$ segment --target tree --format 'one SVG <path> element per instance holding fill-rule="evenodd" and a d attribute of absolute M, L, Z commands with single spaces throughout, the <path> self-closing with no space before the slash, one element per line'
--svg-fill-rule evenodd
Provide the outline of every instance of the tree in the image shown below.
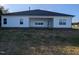
<path fill-rule="evenodd" d="M 7 13 L 8 11 L 8 9 L 6 9 L 2 6 L 0 6 L 0 15 L 3 14 Z"/>
<path fill-rule="evenodd" d="M 0 28 L 1 26 L 1 15 L 7 13 L 8 11 L 8 9 L 6 9 L 2 6 L 0 6 Z"/>

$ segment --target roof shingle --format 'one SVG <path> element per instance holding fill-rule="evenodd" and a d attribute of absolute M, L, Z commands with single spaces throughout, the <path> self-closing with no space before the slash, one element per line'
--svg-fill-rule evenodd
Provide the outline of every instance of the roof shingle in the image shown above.
<path fill-rule="evenodd" d="M 62 13 L 54 12 L 44 10 L 36 9 L 38 10 L 33 10 L 23 11 L 10 13 L 4 14 L 2 15 L 20 15 L 33 16 L 69 16 L 74 17 L 74 15 L 71 15 Z"/>

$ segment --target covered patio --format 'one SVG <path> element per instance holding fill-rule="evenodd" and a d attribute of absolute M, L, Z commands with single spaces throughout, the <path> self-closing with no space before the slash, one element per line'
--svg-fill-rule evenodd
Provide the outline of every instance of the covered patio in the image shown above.
<path fill-rule="evenodd" d="M 42 27 L 49 28 L 53 28 L 53 18 L 28 18 L 30 19 L 29 22 L 29 26 L 32 27 Z"/>

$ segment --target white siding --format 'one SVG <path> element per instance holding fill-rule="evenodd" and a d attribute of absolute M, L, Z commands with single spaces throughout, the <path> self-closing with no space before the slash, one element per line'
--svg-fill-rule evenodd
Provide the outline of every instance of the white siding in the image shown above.
<path fill-rule="evenodd" d="M 72 27 L 71 22 L 72 24 L 72 17 L 54 17 L 53 23 L 55 24 L 53 24 L 54 28 L 71 28 Z M 59 25 L 59 20 L 62 19 L 66 19 L 66 25 Z"/>
<path fill-rule="evenodd" d="M 41 27 L 47 27 L 48 25 L 47 26 L 48 21 L 46 20 L 31 20 L 30 22 L 29 18 L 32 18 L 29 16 L 2 16 L 2 20 L 1 18 L 2 22 L 1 26 L 4 27 L 31 27 L 29 26 L 34 27 L 39 27 L 34 25 L 34 23 L 37 21 L 45 23 L 44 24 L 44 26 L 38 26 Z M 37 17 L 31 16 L 35 18 L 52 18 L 53 19 L 52 23 L 52 27 L 55 28 L 71 28 L 72 26 L 71 25 L 72 21 L 72 17 L 68 17 L 54 16 L 50 16 L 52 17 L 48 16 L 44 17 L 44 16 Z M 59 20 L 62 19 L 66 19 L 66 25 L 59 25 Z M 6 26 L 3 22 L 4 17 L 5 18 L 7 18 L 7 23 Z M 21 26 L 20 21 L 21 17 L 23 20 L 23 24 Z"/>
<path fill-rule="evenodd" d="M 29 21 L 28 17 L 24 16 L 2 16 L 2 27 L 29 27 Z M 7 24 L 4 24 L 3 21 L 4 18 L 7 18 Z M 22 17 L 23 21 L 23 24 L 20 24 L 20 20 Z"/>

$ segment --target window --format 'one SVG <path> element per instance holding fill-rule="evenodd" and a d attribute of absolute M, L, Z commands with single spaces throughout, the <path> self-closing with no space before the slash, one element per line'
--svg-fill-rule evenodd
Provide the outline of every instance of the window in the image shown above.
<path fill-rule="evenodd" d="M 20 19 L 20 24 L 23 24 L 23 19 Z"/>
<path fill-rule="evenodd" d="M 35 25 L 43 25 L 43 23 L 35 23 Z"/>
<path fill-rule="evenodd" d="M 66 19 L 62 19 L 60 20 L 59 21 L 59 25 L 66 25 Z"/>
<path fill-rule="evenodd" d="M 4 18 L 4 24 L 7 24 L 7 18 Z"/>

